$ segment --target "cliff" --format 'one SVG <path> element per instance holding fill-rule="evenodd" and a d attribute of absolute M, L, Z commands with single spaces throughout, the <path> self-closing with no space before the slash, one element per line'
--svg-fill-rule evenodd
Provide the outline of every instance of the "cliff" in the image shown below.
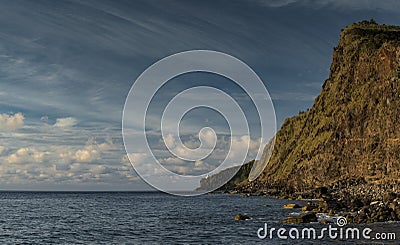
<path fill-rule="evenodd" d="M 316 98 L 311 109 L 294 117 L 286 119 L 281 128 L 276 135 L 276 141 L 272 156 L 261 176 L 253 184 L 257 185 L 282 186 L 289 188 L 296 192 L 320 186 L 327 186 L 344 179 L 362 178 L 371 183 L 398 182 L 400 177 L 400 128 L 398 124 L 400 117 L 400 27 L 377 24 L 373 21 L 364 21 L 349 26 L 342 31 L 338 45 L 334 50 L 329 78 L 324 83 L 321 94 Z"/>
<path fill-rule="evenodd" d="M 245 186 L 249 184 L 248 177 L 252 168 L 254 161 L 251 161 L 245 164 L 240 167 L 239 166 L 226 169 L 217 174 L 210 176 L 207 178 L 203 178 L 200 182 L 200 187 L 196 189 L 197 191 L 208 190 L 213 190 L 219 188 L 215 191 L 220 192 L 224 192 L 229 191 L 241 186 Z M 218 188 L 227 178 L 226 176 L 231 176 L 233 172 L 237 172 L 232 179 L 231 179 L 221 187 Z"/>
<path fill-rule="evenodd" d="M 319 199 L 319 203 L 309 203 L 301 210 L 344 216 L 349 222 L 362 223 L 394 221 L 400 221 L 400 128 L 398 124 L 400 120 L 400 27 L 377 24 L 373 21 L 363 21 L 349 26 L 342 31 L 338 45 L 334 49 L 329 78 L 324 83 L 320 95 L 316 98 L 312 107 L 305 112 L 285 120 L 282 126 L 275 136 L 275 145 L 272 151 L 272 155 L 261 175 L 254 181 L 245 180 L 243 175 L 249 174 L 249 165 L 243 165 L 236 176 L 220 189 L 227 191 L 249 195 L 264 195 L 285 198 L 298 198 Z M 267 145 L 264 152 L 271 150 Z M 218 179 L 217 173 L 213 178 Z"/>
<path fill-rule="evenodd" d="M 398 124 L 400 120 L 400 27 L 377 24 L 373 21 L 363 21 L 349 26 L 342 31 L 338 45 L 334 49 L 329 78 L 324 83 L 320 95 L 316 98 L 312 107 L 299 115 L 286 119 L 275 137 L 275 146 L 270 160 L 262 173 L 254 182 L 244 181 L 242 174 L 247 172 L 247 165 L 240 171 L 239 178 L 235 177 L 221 189 L 230 190 L 235 189 L 243 192 L 277 189 L 290 193 L 299 192 L 353 180 L 360 179 L 368 184 L 398 184 L 400 180 L 400 128 Z M 210 180 L 203 180 L 202 185 L 210 184 Z M 213 179 L 219 179 L 217 174 Z"/>

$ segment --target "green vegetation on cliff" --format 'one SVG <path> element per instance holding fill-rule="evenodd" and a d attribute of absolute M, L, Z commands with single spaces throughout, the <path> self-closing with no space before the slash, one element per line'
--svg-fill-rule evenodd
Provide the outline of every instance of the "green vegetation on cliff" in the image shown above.
<path fill-rule="evenodd" d="M 248 165 L 244 165 L 237 175 L 220 189 L 229 190 L 254 190 L 279 189 L 291 192 L 303 191 L 323 186 L 328 186 L 347 179 L 365 179 L 369 184 L 392 183 L 398 183 L 400 179 L 400 128 L 398 124 L 400 120 L 400 27 L 387 25 L 380 25 L 371 20 L 352 24 L 342 31 L 338 45 L 334 49 L 329 78 L 324 83 L 320 95 L 316 98 L 312 107 L 296 116 L 286 119 L 275 137 L 275 144 L 272 155 L 263 172 L 256 180 L 250 183 L 243 175 L 247 172 Z M 210 180 L 203 180 L 202 185 L 209 184 Z M 218 175 L 214 175 L 213 180 L 219 179 Z"/>
<path fill-rule="evenodd" d="M 310 109 L 286 120 L 275 136 L 275 144 L 271 157 L 262 173 L 256 180 L 249 182 L 246 177 L 251 169 L 251 165 L 243 165 L 236 176 L 220 189 L 250 195 L 265 195 L 283 198 L 298 198 L 319 199 L 319 203 L 308 203 L 302 210 L 311 212 L 304 214 L 313 216 L 315 222 L 315 212 L 321 212 L 333 215 L 345 216 L 349 222 L 362 223 L 393 221 L 400 221 L 400 128 L 398 124 L 400 120 L 400 27 L 377 24 L 373 21 L 363 21 L 349 26 L 342 31 L 339 43 L 334 50 L 329 78 L 325 82 L 321 92 Z M 286 218 L 284 222 L 303 222 L 300 216 Z M 264 153 L 271 149 L 265 146 Z M 218 180 L 218 174 L 211 179 Z M 203 179 L 203 185 L 209 182 Z M 224 171 L 238 170 L 235 168 Z"/>
<path fill-rule="evenodd" d="M 362 177 L 372 182 L 387 181 L 397 181 L 400 177 L 400 128 L 397 124 L 400 118 L 400 27 L 377 24 L 373 21 L 363 21 L 349 26 L 342 31 L 338 45 L 334 50 L 333 59 L 329 78 L 325 81 L 321 94 L 316 98 L 312 108 L 294 117 L 286 119 L 281 128 L 277 133 L 275 146 L 272 156 L 263 173 L 256 181 L 259 184 L 267 184 L 271 186 L 290 186 L 295 192 L 318 186 L 325 186 L 342 179 Z"/>

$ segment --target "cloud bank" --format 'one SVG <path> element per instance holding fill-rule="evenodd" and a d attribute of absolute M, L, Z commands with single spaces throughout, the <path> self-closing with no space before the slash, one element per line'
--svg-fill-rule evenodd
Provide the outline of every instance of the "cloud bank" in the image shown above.
<path fill-rule="evenodd" d="M 23 114 L 22 113 L 8 114 L 7 114 L 3 113 L 5 114 L 0 114 L 0 132 L 1 130 L 6 131 L 12 131 L 23 127 L 25 118 Z"/>

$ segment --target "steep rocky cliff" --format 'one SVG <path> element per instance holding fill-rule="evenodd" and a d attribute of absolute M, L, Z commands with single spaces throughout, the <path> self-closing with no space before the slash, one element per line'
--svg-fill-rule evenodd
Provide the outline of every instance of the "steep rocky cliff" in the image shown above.
<path fill-rule="evenodd" d="M 338 45 L 334 50 L 329 78 L 325 81 L 320 95 L 315 99 L 314 104 L 309 110 L 286 120 L 275 136 L 275 145 L 272 151 L 272 155 L 261 175 L 255 181 L 250 181 L 244 177 L 250 174 L 251 165 L 243 165 L 236 176 L 219 190 L 250 195 L 264 195 L 285 198 L 296 198 L 319 199 L 318 203 L 309 202 L 302 210 L 346 217 L 349 222 L 362 223 L 393 221 L 400 221 L 400 27 L 379 25 L 372 21 L 364 21 L 349 26 L 342 31 Z M 221 177 L 217 174 L 212 179 L 217 180 Z M 202 185 L 209 183 L 208 179 L 203 181 Z M 271 150 L 267 146 L 264 152 Z M 233 168 L 225 171 L 238 170 Z"/>
<path fill-rule="evenodd" d="M 342 31 L 338 45 L 334 49 L 329 78 L 324 83 L 320 94 L 315 100 L 312 108 L 291 118 L 286 119 L 275 137 L 275 144 L 272 155 L 263 172 L 257 179 L 251 182 L 243 180 L 243 173 L 248 173 L 249 165 L 244 165 L 238 175 L 220 189 L 244 192 L 285 193 L 302 192 L 320 187 L 349 185 L 342 183 L 360 183 L 384 185 L 383 190 L 388 186 L 399 186 L 400 182 L 400 27 L 377 24 L 373 21 L 363 21 L 349 26 Z M 217 175 L 211 179 L 202 181 L 201 186 L 209 184 L 221 176 Z"/>
<path fill-rule="evenodd" d="M 400 27 L 377 24 L 373 21 L 365 21 L 348 26 L 342 31 L 339 43 L 334 50 L 329 78 L 325 82 L 321 93 L 315 100 L 312 108 L 296 116 L 286 119 L 280 130 L 276 133 L 276 141 L 272 156 L 263 173 L 252 185 L 261 186 L 281 186 L 296 191 L 300 191 L 320 186 L 327 186 L 344 179 L 362 178 L 371 183 L 387 182 L 394 183 L 400 181 Z"/>

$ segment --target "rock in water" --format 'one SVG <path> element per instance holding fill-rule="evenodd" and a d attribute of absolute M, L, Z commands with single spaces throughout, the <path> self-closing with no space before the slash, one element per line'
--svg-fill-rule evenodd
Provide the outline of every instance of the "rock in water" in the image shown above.
<path fill-rule="evenodd" d="M 247 220 L 251 218 L 247 215 L 245 214 L 239 214 L 235 216 L 234 219 L 234 220 L 238 221 L 239 220 Z"/>
<path fill-rule="evenodd" d="M 301 207 L 297 204 L 288 204 L 284 205 L 285 210 L 286 209 L 290 209 L 299 208 Z"/>
<path fill-rule="evenodd" d="M 316 214 L 312 212 L 307 213 L 296 216 L 291 216 L 281 221 L 283 222 L 293 224 L 305 223 L 316 222 L 318 221 Z"/>
<path fill-rule="evenodd" d="M 326 219 L 324 219 L 320 221 L 320 224 L 332 224 L 333 222 Z"/>

